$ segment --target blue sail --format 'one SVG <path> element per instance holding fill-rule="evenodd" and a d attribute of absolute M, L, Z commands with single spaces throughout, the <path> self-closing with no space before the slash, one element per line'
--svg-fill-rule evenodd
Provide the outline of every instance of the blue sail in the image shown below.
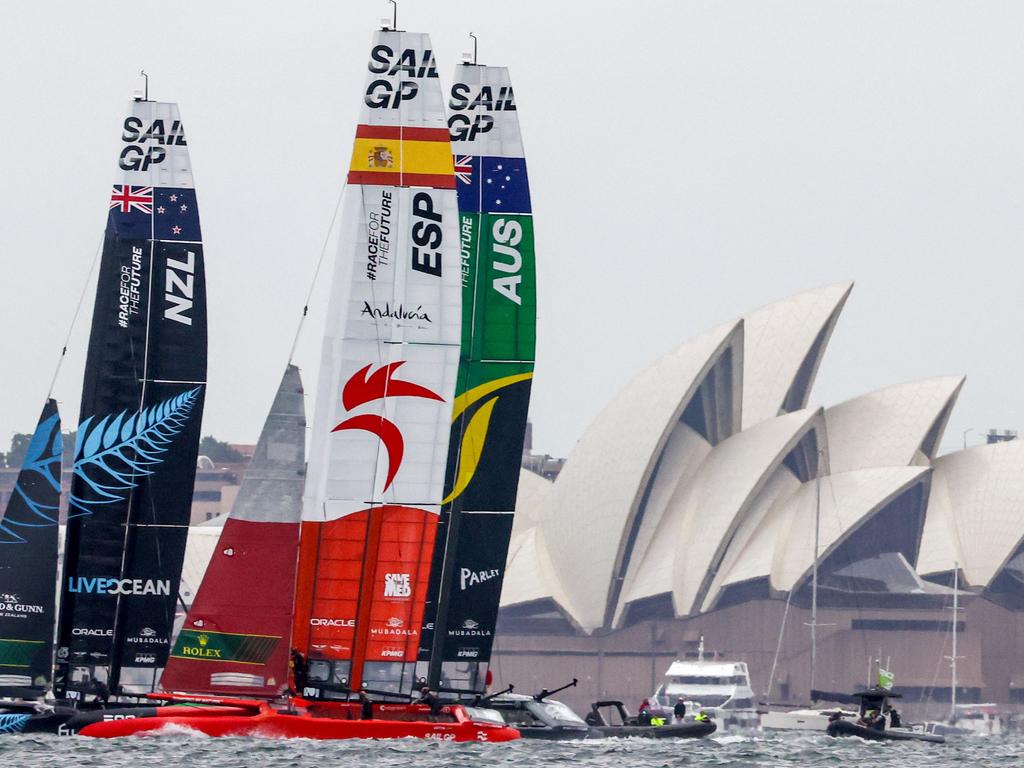
<path fill-rule="evenodd" d="M 49 398 L 43 409 L 6 509 L 0 519 L 0 694 L 28 697 L 40 695 L 50 683 L 55 613 L 55 591 L 58 539 L 58 520 L 61 480 L 62 442 L 60 418 L 56 402 Z"/>

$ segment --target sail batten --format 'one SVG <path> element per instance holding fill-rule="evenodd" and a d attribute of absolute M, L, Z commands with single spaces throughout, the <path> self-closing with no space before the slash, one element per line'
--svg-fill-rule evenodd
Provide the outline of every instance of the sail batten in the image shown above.
<path fill-rule="evenodd" d="M 206 379 L 206 301 L 202 236 L 185 132 L 175 103 L 133 101 L 121 126 L 118 181 L 112 187 L 88 348 L 71 490 L 62 582 L 55 688 L 59 695 L 103 694 L 123 683 L 130 688 L 149 690 L 167 657 L 189 519 Z M 122 668 L 134 670 L 122 678 Z"/>

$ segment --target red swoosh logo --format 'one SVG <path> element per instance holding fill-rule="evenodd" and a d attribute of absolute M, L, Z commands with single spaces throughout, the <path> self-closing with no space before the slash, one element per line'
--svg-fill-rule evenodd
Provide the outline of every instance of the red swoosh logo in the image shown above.
<path fill-rule="evenodd" d="M 366 366 L 355 373 L 345 384 L 342 393 L 342 404 L 347 411 L 371 401 L 388 397 L 415 397 L 443 401 L 441 397 L 429 389 L 414 383 L 393 378 L 395 372 L 406 361 L 398 361 L 385 366 L 368 375 L 371 365 Z"/>
<path fill-rule="evenodd" d="M 373 415 L 360 415 L 349 418 L 333 428 L 332 432 L 348 430 L 357 430 L 366 431 L 375 435 L 381 440 L 387 450 L 389 462 L 387 478 L 384 491 L 390 486 L 400 466 L 404 453 L 404 440 L 397 426 L 392 422 L 382 417 Z"/>
<path fill-rule="evenodd" d="M 427 388 L 411 382 L 393 378 L 395 372 L 406 361 L 398 361 L 382 367 L 370 374 L 372 364 L 368 364 L 351 376 L 344 386 L 342 392 L 342 403 L 346 411 L 375 400 L 393 397 L 415 397 L 443 402 L 443 398 Z M 361 430 L 376 435 L 382 442 L 387 450 L 389 463 L 385 491 L 392 483 L 404 456 L 404 440 L 399 428 L 385 417 L 374 415 L 361 415 L 347 418 L 330 431 Z"/>

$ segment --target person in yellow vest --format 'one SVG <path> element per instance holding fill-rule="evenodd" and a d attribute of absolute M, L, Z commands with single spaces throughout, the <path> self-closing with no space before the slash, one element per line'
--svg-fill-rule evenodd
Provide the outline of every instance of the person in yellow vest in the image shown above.
<path fill-rule="evenodd" d="M 709 722 L 709 717 L 706 712 L 702 710 L 694 716 L 695 722 Z"/>
<path fill-rule="evenodd" d="M 657 715 L 652 714 L 650 721 L 651 726 L 664 726 L 666 721 L 664 717 Z"/>

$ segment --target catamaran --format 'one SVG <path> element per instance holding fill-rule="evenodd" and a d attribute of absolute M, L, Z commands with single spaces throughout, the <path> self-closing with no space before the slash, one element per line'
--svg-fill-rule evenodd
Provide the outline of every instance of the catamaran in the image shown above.
<path fill-rule="evenodd" d="M 121 128 L 118 178 L 111 190 L 86 364 L 69 502 L 52 684 L 56 707 L 25 701 L 4 703 L 6 731 L 70 731 L 67 723 L 99 716 L 84 710 L 106 705 L 108 698 L 150 691 L 167 659 L 189 518 L 206 378 L 206 305 L 202 235 L 187 143 L 177 105 L 141 97 L 131 103 Z M 6 675 L 5 693 L 36 697 L 50 685 L 50 650 L 54 638 L 53 583 L 56 576 L 57 506 L 61 451 L 57 407 L 49 403 L 33 440 L 17 494 L 1 525 L 11 544 L 1 552 L 0 591 L 31 609 L 31 619 L 3 629 L 4 661 L 26 673 Z M 22 643 L 18 659 L 7 651 L 13 639 Z"/>

